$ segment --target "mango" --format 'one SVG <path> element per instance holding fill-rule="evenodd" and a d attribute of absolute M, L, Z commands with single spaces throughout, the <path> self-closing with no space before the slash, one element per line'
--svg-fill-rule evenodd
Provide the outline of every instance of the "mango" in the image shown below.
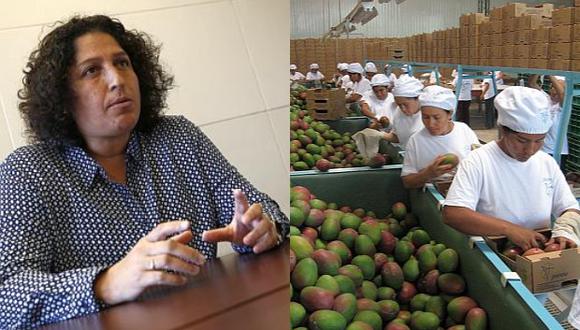
<path fill-rule="evenodd" d="M 305 219 L 304 212 L 303 214 L 302 210 L 297 207 L 291 206 L 290 211 L 290 224 L 298 227 L 302 225 Z"/>
<path fill-rule="evenodd" d="M 397 319 L 398 319 L 402 320 L 405 324 L 409 324 L 411 319 L 411 312 L 410 312 L 407 310 L 400 310 L 398 314 L 397 315 Z"/>
<path fill-rule="evenodd" d="M 291 207 L 296 207 L 302 210 L 304 217 L 306 217 L 309 215 L 311 208 L 311 207 L 308 201 L 304 200 L 296 200 L 291 203 Z"/>
<path fill-rule="evenodd" d="M 453 272 L 457 269 L 459 261 L 458 255 L 456 251 L 452 249 L 445 249 L 438 255 L 437 260 L 437 267 L 441 273 L 448 273 Z"/>
<path fill-rule="evenodd" d="M 351 228 L 346 228 L 341 230 L 339 234 L 338 239 L 339 240 L 346 244 L 346 246 L 350 249 L 354 249 L 354 243 L 359 234 L 358 233 L 355 229 Z"/>
<path fill-rule="evenodd" d="M 339 233 L 341 229 L 339 220 L 335 218 L 329 218 L 327 217 L 322 224 L 320 230 L 320 236 L 322 240 L 329 241 L 335 240 L 338 236 Z"/>
<path fill-rule="evenodd" d="M 342 330 L 346 329 L 347 322 L 341 314 L 335 311 L 329 310 L 318 310 L 310 315 L 309 320 L 309 330 Z"/>
<path fill-rule="evenodd" d="M 399 238 L 403 236 L 405 232 L 402 226 L 398 223 L 390 223 L 389 227 L 389 231 L 396 237 Z"/>
<path fill-rule="evenodd" d="M 444 293 L 452 295 L 458 295 L 464 292 L 465 288 L 465 282 L 463 278 L 459 275 L 455 273 L 444 273 L 446 274 L 441 274 L 438 278 L 437 282 L 439 290 Z"/>
<path fill-rule="evenodd" d="M 306 310 L 310 312 L 323 309 L 332 309 L 334 302 L 334 294 L 330 291 L 323 288 L 312 286 L 307 287 L 303 288 L 300 294 L 300 301 Z"/>
<path fill-rule="evenodd" d="M 487 329 L 487 316 L 486 311 L 478 307 L 470 309 L 467 314 L 465 320 L 465 324 L 467 329 L 472 330 L 483 330 Z"/>
<path fill-rule="evenodd" d="M 356 287 L 354 281 L 349 277 L 348 276 L 339 274 L 339 275 L 334 276 L 334 277 L 338 284 L 340 289 L 341 294 L 348 293 L 353 294 L 353 296 L 356 292 Z"/>
<path fill-rule="evenodd" d="M 377 221 L 373 220 L 366 220 L 368 221 L 364 221 L 359 227 L 358 230 L 360 234 L 362 234 L 366 235 L 371 238 L 373 245 L 379 244 L 381 240 L 381 230 L 379 225 Z"/>
<path fill-rule="evenodd" d="M 394 300 L 396 296 L 396 293 L 394 289 L 390 287 L 383 286 L 378 288 L 378 299 L 381 300 Z"/>
<path fill-rule="evenodd" d="M 447 312 L 449 316 L 454 322 L 459 323 L 464 323 L 467 313 L 473 308 L 478 307 L 477 303 L 471 298 L 466 296 L 460 296 L 450 301 L 447 307 Z"/>
<path fill-rule="evenodd" d="M 359 227 L 362 222 L 361 218 L 358 216 L 352 213 L 346 213 L 341 219 L 340 223 L 343 229 L 344 228 L 351 228 L 357 231 Z"/>
<path fill-rule="evenodd" d="M 417 284 L 417 288 L 419 292 L 428 293 L 426 294 L 434 295 L 438 293 L 438 285 L 437 280 L 439 276 L 439 271 L 436 269 L 430 271 L 426 274 L 419 278 Z"/>
<path fill-rule="evenodd" d="M 357 311 L 368 310 L 369 310 L 377 312 L 380 310 L 378 303 L 376 301 L 366 298 L 359 298 L 357 301 Z"/>
<path fill-rule="evenodd" d="M 334 296 L 338 296 L 341 293 L 339 285 L 335 278 L 329 275 L 321 275 L 316 282 L 315 286 L 318 287 L 323 288 L 333 293 Z"/>
<path fill-rule="evenodd" d="M 354 209 L 352 213 L 359 217 L 359 218 L 363 218 L 366 214 L 366 211 L 362 208 L 357 208 L 355 209 Z"/>
<path fill-rule="evenodd" d="M 318 236 L 318 232 L 316 229 L 309 227 L 304 227 L 302 230 L 302 236 L 303 236 L 309 239 L 310 242 L 315 242 Z"/>
<path fill-rule="evenodd" d="M 326 247 L 327 249 L 336 253 L 341 257 L 342 263 L 343 265 L 348 263 L 351 261 L 352 257 L 352 253 L 350 249 L 341 241 L 335 240 L 336 241 L 329 242 Z"/>
<path fill-rule="evenodd" d="M 395 237 L 391 232 L 382 230 L 380 234 L 381 235 L 381 239 L 377 246 L 377 250 L 388 255 L 392 254 L 395 248 L 397 241 Z"/>
<path fill-rule="evenodd" d="M 379 274 L 382 267 L 382 265 L 388 261 L 389 261 L 389 257 L 386 254 L 378 252 L 373 256 L 373 258 L 375 266 L 375 271 L 376 273 L 378 272 Z"/>
<path fill-rule="evenodd" d="M 304 221 L 304 225 L 309 227 L 316 228 L 320 226 L 324 221 L 325 217 L 323 211 L 322 211 L 318 209 L 311 209 L 308 215 L 305 219 Z"/>
<path fill-rule="evenodd" d="M 439 254 L 446 249 L 447 249 L 445 245 L 441 243 L 436 243 L 438 244 L 433 245 L 433 251 L 437 256 L 441 255 Z"/>
<path fill-rule="evenodd" d="M 293 328 L 297 327 L 302 324 L 304 320 L 306 315 L 306 311 L 304 307 L 300 304 L 295 302 L 290 302 L 290 319 L 291 327 Z"/>
<path fill-rule="evenodd" d="M 408 304 L 417 293 L 417 290 L 414 284 L 404 281 L 399 292 L 397 296 L 397 301 L 402 304 Z"/>
<path fill-rule="evenodd" d="M 318 199 L 311 199 L 309 202 L 311 207 L 315 209 L 318 209 L 322 211 L 326 210 L 327 206 L 326 202 L 322 200 Z"/>
<path fill-rule="evenodd" d="M 420 229 L 413 231 L 412 242 L 416 248 L 418 248 L 423 245 L 429 243 L 431 239 L 429 235 L 425 230 Z"/>
<path fill-rule="evenodd" d="M 437 330 L 439 326 L 440 321 L 438 317 L 434 314 L 429 312 L 418 312 L 415 317 L 411 317 L 411 328 L 414 330 Z"/>
<path fill-rule="evenodd" d="M 341 267 L 342 263 L 340 256 L 335 252 L 327 250 L 322 249 L 314 251 L 311 255 L 311 258 L 315 261 L 318 267 L 318 273 L 321 275 L 331 275 L 333 276 L 338 274 L 338 269 Z"/>
<path fill-rule="evenodd" d="M 368 324 L 372 326 L 373 330 L 382 330 L 382 321 L 381 317 L 378 312 L 374 311 L 367 310 L 363 310 L 356 313 L 355 318 L 354 316 L 354 321 L 361 321 Z"/>
<path fill-rule="evenodd" d="M 438 316 L 439 320 L 444 320 L 446 316 L 446 303 L 442 297 L 438 296 L 431 296 L 426 302 L 424 307 L 424 311 L 433 313 Z"/>
<path fill-rule="evenodd" d="M 395 262 L 388 262 L 383 265 L 381 270 L 381 274 L 383 281 L 384 285 L 392 288 L 398 290 L 401 288 L 404 281 L 404 277 L 403 272 L 400 266 Z"/>
<path fill-rule="evenodd" d="M 355 315 L 357 311 L 357 302 L 356 298 L 353 294 L 349 293 L 344 293 L 338 296 L 337 296 L 334 302 L 333 310 L 339 313 L 344 317 L 347 322 L 351 322 Z"/>
<path fill-rule="evenodd" d="M 436 268 L 437 266 L 437 257 L 433 251 L 429 250 L 424 250 L 423 252 L 418 254 L 419 268 L 421 272 L 422 273 L 426 273 Z"/>
<path fill-rule="evenodd" d="M 291 274 L 291 282 L 294 288 L 299 290 L 305 287 L 314 285 L 318 277 L 318 270 L 316 262 L 310 258 L 304 258 L 297 263 L 294 270 Z"/>
<path fill-rule="evenodd" d="M 414 247 L 412 243 L 408 241 L 401 240 L 396 243 L 394 255 L 395 259 L 398 263 L 403 264 L 407 261 L 414 252 Z"/>
<path fill-rule="evenodd" d="M 404 203 L 400 202 L 399 202 L 392 204 L 392 208 L 391 210 L 394 217 L 398 220 L 403 220 L 405 217 L 407 213 L 407 209 Z"/>
<path fill-rule="evenodd" d="M 371 280 L 374 278 L 375 274 L 375 264 L 374 259 L 367 255 L 358 255 L 352 259 L 351 263 L 359 267 L 363 274 L 363 278 L 367 280 Z"/>
<path fill-rule="evenodd" d="M 363 280 L 363 274 L 359 267 L 355 265 L 349 264 L 343 266 L 338 269 L 339 274 L 347 276 L 352 279 L 356 287 L 360 286 L 362 284 Z"/>
<path fill-rule="evenodd" d="M 447 330 L 466 330 L 466 326 L 462 324 L 458 325 L 454 325 L 450 327 L 447 328 Z"/>
<path fill-rule="evenodd" d="M 378 294 L 378 289 L 375 283 L 370 281 L 363 281 L 363 282 L 359 288 L 357 288 L 357 297 L 360 298 L 367 298 L 371 300 L 376 301 Z"/>
<path fill-rule="evenodd" d="M 307 152 L 308 153 L 303 154 L 302 156 L 302 160 L 307 164 L 309 168 L 312 168 L 315 164 L 316 161 L 313 155 L 312 154 Z"/>
<path fill-rule="evenodd" d="M 379 310 L 379 314 L 384 322 L 388 322 L 396 318 L 400 310 L 400 306 L 399 305 L 396 301 L 392 300 L 382 300 L 378 301 Z"/>
<path fill-rule="evenodd" d="M 347 326 L 346 330 L 373 330 L 372 326 L 368 324 L 361 321 L 354 321 Z"/>
<path fill-rule="evenodd" d="M 420 274 L 419 266 L 419 262 L 415 257 L 411 256 L 404 264 L 402 268 L 404 276 L 404 279 L 407 281 L 413 282 L 417 280 Z"/>
<path fill-rule="evenodd" d="M 314 249 L 313 248 L 312 244 L 305 238 L 301 236 L 290 236 L 290 245 L 291 249 L 295 252 L 297 260 L 300 260 L 309 257 L 312 253 Z"/>
<path fill-rule="evenodd" d="M 393 320 L 383 329 L 386 330 L 411 330 L 408 326 L 399 322 L 394 322 L 397 320 Z M 295 328 L 294 330 L 296 330 Z"/>
<path fill-rule="evenodd" d="M 306 150 L 310 153 L 314 155 L 315 154 L 320 154 L 321 152 L 321 147 L 315 144 L 309 144 L 306 146 Z M 313 138 L 314 139 L 317 137 Z M 312 137 L 311 138 L 312 140 Z"/>
<path fill-rule="evenodd" d="M 376 249 L 374 244 L 372 240 L 369 236 L 362 234 L 360 234 L 355 240 L 355 249 L 354 247 L 355 254 L 360 255 L 366 255 L 370 257 L 374 256 L 375 252 L 376 254 Z"/>
<path fill-rule="evenodd" d="M 295 186 L 291 188 L 290 192 L 291 202 L 295 201 L 296 200 L 309 200 L 311 194 L 309 190 L 305 187 L 301 186 Z"/>
<path fill-rule="evenodd" d="M 314 246 L 315 250 L 322 249 L 326 249 L 326 243 L 320 239 L 318 237 L 315 241 L 315 245 Z"/>
<path fill-rule="evenodd" d="M 443 158 L 440 164 L 443 165 L 452 165 L 452 167 L 456 167 L 459 162 L 459 160 L 458 156 L 452 153 L 447 153 L 442 156 Z"/>
<path fill-rule="evenodd" d="M 380 154 L 377 153 L 369 159 L 369 161 L 368 166 L 372 168 L 380 168 L 384 165 L 386 164 L 386 159 L 384 155 Z"/>
<path fill-rule="evenodd" d="M 290 249 L 289 252 L 289 257 L 290 271 L 291 273 L 294 269 L 297 261 L 296 259 L 296 255 L 294 251 Z"/>
<path fill-rule="evenodd" d="M 300 228 L 299 230 L 296 226 L 292 226 L 291 224 L 290 229 L 290 236 L 300 235 Z"/>
<path fill-rule="evenodd" d="M 338 207 L 336 203 L 332 202 L 331 202 L 327 204 L 327 209 L 336 210 L 337 210 Z"/>
<path fill-rule="evenodd" d="M 425 311 L 425 306 L 427 302 L 431 297 L 430 295 L 422 293 L 418 293 L 411 299 L 410 303 L 410 307 L 411 311 Z"/>

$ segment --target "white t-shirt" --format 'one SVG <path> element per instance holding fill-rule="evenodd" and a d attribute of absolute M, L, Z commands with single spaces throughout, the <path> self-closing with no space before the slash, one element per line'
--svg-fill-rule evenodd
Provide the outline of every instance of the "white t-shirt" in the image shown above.
<path fill-rule="evenodd" d="M 393 73 L 392 72 L 389 76 L 389 78 L 391 81 L 391 82 L 393 86 L 396 80 L 397 80 L 397 76 Z"/>
<path fill-rule="evenodd" d="M 407 144 L 401 176 L 417 173 L 431 164 L 437 156 L 449 153 L 453 153 L 458 156 L 460 161 L 466 157 L 471 150 L 472 144 L 479 144 L 479 140 L 471 128 L 464 123 L 460 122 L 453 122 L 454 126 L 452 130 L 448 134 L 440 136 L 432 136 L 427 129 L 423 128 L 415 134 L 411 136 Z"/>
<path fill-rule="evenodd" d="M 443 204 L 447 206 L 456 206 L 463 207 L 508 221 L 526 228 L 533 229 L 549 227 L 551 215 L 558 217 L 567 209 L 578 209 L 578 203 L 574 197 L 560 169 L 554 159 L 544 152 L 540 150 L 524 163 L 510 157 L 502 151 L 495 140 L 473 151 L 459 164 L 458 171 L 455 177 Z"/>
<path fill-rule="evenodd" d="M 493 88 L 493 83 L 491 78 L 487 78 L 482 81 L 481 88 L 483 89 L 484 84 L 488 83 L 488 89 L 484 95 L 484 100 L 487 100 L 491 98 L 496 95 L 495 94 Z M 496 88 L 497 86 L 497 79 L 496 81 Z"/>
<path fill-rule="evenodd" d="M 321 81 L 324 80 L 325 76 L 319 71 L 315 72 L 317 73 L 311 73 L 313 72 L 309 71 L 306 76 L 306 80 L 310 81 L 319 80 Z"/>
<path fill-rule="evenodd" d="M 366 92 L 371 91 L 372 91 L 372 88 L 370 84 L 370 81 L 364 77 L 362 77 L 360 81 L 356 82 L 354 82 L 352 87 L 353 91 L 353 93 L 358 94 L 362 96 L 365 95 Z"/>
<path fill-rule="evenodd" d="M 294 81 L 301 80 L 305 79 L 305 76 L 301 73 L 297 71 L 295 71 L 294 75 L 290 74 L 290 80 Z"/>
<path fill-rule="evenodd" d="M 384 116 L 388 118 L 390 122 L 393 120 L 394 114 L 398 109 L 396 104 L 394 98 L 393 94 L 388 93 L 385 100 L 381 100 L 376 97 L 375 93 L 371 90 L 364 94 L 361 101 L 365 103 L 369 106 L 370 111 L 374 114 L 376 119 L 379 119 Z"/>
<path fill-rule="evenodd" d="M 397 107 L 393 116 L 392 123 L 392 132 L 398 136 L 400 146 L 405 150 L 410 137 L 424 127 L 421 117 L 421 113 L 419 110 L 415 115 L 408 116 L 404 113 Z"/>
<path fill-rule="evenodd" d="M 348 74 L 347 74 L 345 75 L 344 75 L 340 78 L 341 82 L 340 86 L 344 89 L 352 88 L 352 83 Z"/>
<path fill-rule="evenodd" d="M 553 154 L 555 150 L 555 147 L 560 124 L 562 107 L 560 106 L 559 102 L 552 102 L 551 100 L 552 104 L 550 111 L 551 117 L 553 123 L 550 129 L 546 135 L 544 141 L 544 145 L 542 150 L 549 154 Z M 563 142 L 561 154 L 567 155 L 569 153 L 568 148 L 568 142 L 566 137 Z"/>
<path fill-rule="evenodd" d="M 461 101 L 466 101 L 471 100 L 471 91 L 473 86 L 474 80 L 472 79 L 462 79 L 462 84 L 458 100 Z M 456 87 L 457 81 L 457 77 L 453 80 L 452 85 Z"/>
<path fill-rule="evenodd" d="M 580 290 L 576 289 L 575 295 L 573 301 L 570 312 L 568 318 L 568 322 L 576 329 L 580 329 Z"/>

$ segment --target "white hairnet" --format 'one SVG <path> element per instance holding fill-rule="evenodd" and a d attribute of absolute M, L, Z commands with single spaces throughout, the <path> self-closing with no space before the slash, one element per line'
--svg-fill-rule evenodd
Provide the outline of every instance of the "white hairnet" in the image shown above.
<path fill-rule="evenodd" d="M 347 69 L 349 73 L 356 73 L 363 74 L 364 71 L 362 65 L 359 63 L 351 63 L 348 65 L 348 69 Z"/>
<path fill-rule="evenodd" d="M 395 82 L 392 92 L 395 97 L 419 97 L 420 93 L 424 86 L 419 80 L 413 77 L 406 75 L 401 75 Z"/>
<path fill-rule="evenodd" d="M 550 113 L 550 104 L 549 97 L 543 92 L 532 88 L 517 86 L 512 86 L 507 88 L 495 97 L 494 104 L 498 112 L 498 123 L 511 129 L 517 132 L 529 134 L 544 134 L 548 132 L 552 124 Z"/>
<path fill-rule="evenodd" d="M 432 86 L 425 87 L 419 97 L 419 102 L 421 107 L 427 106 L 434 107 L 453 113 L 455 109 L 456 105 L 456 97 L 452 90 L 440 86 L 434 85 L 430 85 Z"/>
<path fill-rule="evenodd" d="M 370 62 L 366 63 L 364 68 L 365 72 L 377 73 L 378 72 L 376 66 L 373 62 Z"/>
<path fill-rule="evenodd" d="M 317 63 L 313 63 L 310 65 L 310 69 L 319 69 L 319 65 Z"/>
<path fill-rule="evenodd" d="M 296 70 L 297 68 L 298 67 L 294 64 L 291 64 L 290 66 L 290 70 Z"/>
<path fill-rule="evenodd" d="M 386 75 L 382 74 L 377 74 L 373 76 L 370 83 L 372 87 L 377 86 L 391 86 L 392 84 L 391 80 Z"/>
<path fill-rule="evenodd" d="M 346 63 L 339 63 L 337 67 L 340 71 L 347 70 L 348 68 L 348 64 Z"/>

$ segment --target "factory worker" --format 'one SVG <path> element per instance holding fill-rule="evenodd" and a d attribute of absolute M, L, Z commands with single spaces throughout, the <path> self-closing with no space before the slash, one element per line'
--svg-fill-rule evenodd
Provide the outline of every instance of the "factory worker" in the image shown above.
<path fill-rule="evenodd" d="M 474 79 L 469 79 L 463 78 L 459 94 L 458 101 L 456 119 L 458 121 L 466 123 L 468 125 L 470 125 L 470 118 L 469 109 L 471 101 L 471 92 L 473 87 Z M 457 86 L 458 76 L 457 78 L 457 74 L 451 84 L 455 87 Z M 467 74 L 463 74 L 463 77 L 467 76 Z"/>
<path fill-rule="evenodd" d="M 390 64 L 385 64 L 384 69 L 384 74 L 387 75 L 393 84 L 393 86 L 395 82 L 397 79 L 397 77 L 392 71 L 389 75 Z"/>
<path fill-rule="evenodd" d="M 337 68 L 338 73 L 335 76 L 336 87 L 337 87 L 345 89 L 350 81 L 350 77 L 349 77 L 347 69 L 348 69 L 348 64 L 346 63 L 338 63 Z"/>
<path fill-rule="evenodd" d="M 435 85 L 424 87 L 419 99 L 421 117 L 424 127 L 415 134 L 411 136 L 407 145 L 401 174 L 404 186 L 408 188 L 421 188 L 428 182 L 439 179 L 450 179 L 457 164 L 445 164 L 445 154 L 452 153 L 456 155 L 460 161 L 466 157 L 471 150 L 473 145 L 478 145 L 479 141 L 475 133 L 464 123 L 451 121 L 456 104 L 456 97 L 450 89 Z"/>
<path fill-rule="evenodd" d="M 397 79 L 401 78 L 403 76 L 409 76 L 409 66 L 406 64 L 405 64 L 400 68 L 400 72 L 401 72 L 398 78 Z"/>
<path fill-rule="evenodd" d="M 394 85 L 392 92 L 398 107 L 393 116 L 391 127 L 391 132 L 384 134 L 383 139 L 393 143 L 399 143 L 404 150 L 411 135 L 423 128 L 418 98 L 424 86 L 418 79 L 405 75 L 401 75 Z"/>
<path fill-rule="evenodd" d="M 557 76 L 549 75 L 551 76 L 545 76 L 544 79 L 548 78 L 552 84 L 549 93 L 545 95 L 550 99 L 550 115 L 553 123 L 548 132 L 544 141 L 543 151 L 551 155 L 553 155 L 556 148 L 557 136 L 560 126 L 563 99 L 565 94 L 565 77 Z M 563 143 L 561 151 L 561 164 L 565 164 L 565 162 L 569 153 L 567 137 L 565 137 Z M 542 88 L 537 83 L 538 75 L 531 75 L 529 78 L 529 86 L 543 92 Z"/>
<path fill-rule="evenodd" d="M 375 74 L 377 74 L 378 71 L 375 64 L 372 62 L 367 62 L 365 65 L 364 69 L 366 78 L 370 81 Z"/>
<path fill-rule="evenodd" d="M 364 94 L 360 103 L 361 103 L 362 114 L 370 118 L 373 123 L 380 122 L 383 128 L 388 128 L 393 118 L 395 111 L 397 111 L 397 106 L 395 102 L 394 97 L 389 91 L 389 89 L 392 83 L 386 75 L 382 74 L 377 74 L 372 77 L 371 84 L 372 90 Z"/>
<path fill-rule="evenodd" d="M 319 70 L 319 65 L 316 63 L 312 63 L 309 68 L 310 68 L 310 71 L 307 73 L 306 78 L 307 81 L 322 81 L 326 78 L 325 77 Z"/>
<path fill-rule="evenodd" d="M 495 120 L 497 115 L 496 116 L 496 111 L 493 104 L 495 98 L 496 92 L 493 87 L 493 82 L 491 78 L 484 78 L 481 84 L 481 91 L 480 100 L 484 101 L 485 107 L 485 128 L 489 129 L 494 127 Z M 494 77 L 495 78 L 496 88 L 499 84 L 496 74 Z"/>
<path fill-rule="evenodd" d="M 356 102 L 360 101 L 363 95 L 367 92 L 371 90 L 370 81 L 363 75 L 364 71 L 362 65 L 359 63 L 350 63 L 347 70 L 350 77 L 350 79 L 353 83 L 352 89 L 352 93 L 347 96 L 347 102 Z"/>
<path fill-rule="evenodd" d="M 305 80 L 305 76 L 301 73 L 297 71 L 297 67 L 295 64 L 291 64 L 290 67 L 290 80 L 300 82 Z"/>
<path fill-rule="evenodd" d="M 512 86 L 496 96 L 494 103 L 498 113 L 498 125 L 503 134 L 499 141 L 493 141 L 471 152 L 459 165 L 458 170 L 444 202 L 443 214 L 445 223 L 469 235 L 504 235 L 524 250 L 538 246 L 539 241 L 544 242 L 546 238 L 532 229 L 549 227 L 551 216 L 558 218 L 551 234 L 561 246 L 575 246 L 578 242 L 578 238 L 568 226 L 569 221 L 577 221 L 580 217 L 578 204 L 566 182 L 565 178 L 554 159 L 541 150 L 546 135 L 552 124 L 550 116 L 550 102 L 543 92 L 528 87 Z"/>

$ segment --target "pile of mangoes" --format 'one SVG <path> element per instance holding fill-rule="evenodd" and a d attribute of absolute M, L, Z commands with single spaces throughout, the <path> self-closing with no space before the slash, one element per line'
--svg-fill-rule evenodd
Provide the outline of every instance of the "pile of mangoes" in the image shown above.
<path fill-rule="evenodd" d="M 386 219 L 380 219 L 371 211 L 328 203 L 313 196 L 306 187 L 296 186 L 291 188 L 291 249 L 290 253 L 291 289 L 290 320 L 292 329 L 349 330 L 398 330 L 407 329 L 422 330 L 451 329 L 487 329 L 487 314 L 467 293 L 466 283 L 458 272 L 459 258 L 456 251 L 432 240 L 426 231 L 417 226 L 416 219 L 403 203 L 395 203 L 392 207 L 392 212 Z"/>

